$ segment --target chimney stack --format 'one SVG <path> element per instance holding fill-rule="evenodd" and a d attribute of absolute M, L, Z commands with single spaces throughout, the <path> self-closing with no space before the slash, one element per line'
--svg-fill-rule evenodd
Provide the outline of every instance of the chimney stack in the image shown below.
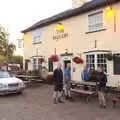
<path fill-rule="evenodd" d="M 88 0 L 72 0 L 72 6 L 73 10 L 75 8 L 81 7 L 84 3 L 88 2 Z"/>

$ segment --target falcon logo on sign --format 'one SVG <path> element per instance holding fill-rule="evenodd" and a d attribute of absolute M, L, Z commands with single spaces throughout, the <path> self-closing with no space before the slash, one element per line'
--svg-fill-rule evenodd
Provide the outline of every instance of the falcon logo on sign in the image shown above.
<path fill-rule="evenodd" d="M 58 33 L 63 33 L 64 31 L 64 25 L 63 27 L 62 23 L 58 23 L 56 27 L 57 34 Z"/>
<path fill-rule="evenodd" d="M 65 33 L 64 31 L 64 27 L 62 23 L 59 23 L 56 25 L 56 29 L 57 35 L 53 35 L 53 40 L 57 40 L 57 42 L 60 38 L 61 39 L 68 37 L 68 33 Z M 56 33 L 55 32 L 55 34 L 56 34 Z"/>

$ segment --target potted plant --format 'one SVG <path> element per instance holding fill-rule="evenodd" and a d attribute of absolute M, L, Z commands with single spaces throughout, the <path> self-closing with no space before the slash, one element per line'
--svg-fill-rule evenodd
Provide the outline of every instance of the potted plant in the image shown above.
<path fill-rule="evenodd" d="M 80 64 L 84 63 L 84 60 L 82 58 L 78 57 L 74 57 L 73 60 L 73 62 L 77 63 L 75 64 Z"/>
<path fill-rule="evenodd" d="M 43 58 L 39 58 L 38 61 L 42 63 L 43 62 L 45 62 L 45 59 Z"/>
<path fill-rule="evenodd" d="M 105 58 L 109 61 L 112 61 L 113 60 L 113 56 L 112 53 L 107 53 L 109 54 L 105 54 Z"/>
<path fill-rule="evenodd" d="M 55 62 L 59 61 L 59 59 L 58 55 L 51 55 L 49 59 L 49 60 L 53 60 L 51 61 Z"/>

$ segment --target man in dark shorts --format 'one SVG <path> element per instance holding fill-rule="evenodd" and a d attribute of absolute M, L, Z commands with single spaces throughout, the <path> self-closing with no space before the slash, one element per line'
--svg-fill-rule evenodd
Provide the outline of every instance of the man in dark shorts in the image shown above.
<path fill-rule="evenodd" d="M 63 72 L 61 68 L 61 63 L 58 63 L 58 65 L 56 69 L 54 70 L 53 77 L 54 83 L 54 87 L 53 100 L 54 104 L 57 104 L 59 102 L 60 103 L 64 102 L 61 100 L 63 88 Z"/>
<path fill-rule="evenodd" d="M 103 72 L 102 67 L 99 67 L 97 72 L 96 75 L 96 81 L 98 89 L 98 97 L 100 105 L 100 107 L 105 108 L 106 108 L 106 103 L 105 92 L 106 88 L 107 78 L 106 74 Z"/>

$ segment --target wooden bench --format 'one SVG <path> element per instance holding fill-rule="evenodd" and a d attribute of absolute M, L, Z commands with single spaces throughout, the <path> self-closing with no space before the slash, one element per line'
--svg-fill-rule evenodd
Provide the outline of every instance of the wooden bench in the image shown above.
<path fill-rule="evenodd" d="M 81 94 L 86 96 L 86 101 L 88 102 L 89 101 L 89 97 L 93 95 L 95 95 L 96 91 L 85 90 L 77 89 L 71 89 L 71 92 L 73 92 Z"/>
<path fill-rule="evenodd" d="M 112 99 L 113 105 L 114 109 L 116 105 L 116 103 L 120 103 L 120 88 L 119 86 L 116 90 L 116 94 L 114 98 Z"/>

